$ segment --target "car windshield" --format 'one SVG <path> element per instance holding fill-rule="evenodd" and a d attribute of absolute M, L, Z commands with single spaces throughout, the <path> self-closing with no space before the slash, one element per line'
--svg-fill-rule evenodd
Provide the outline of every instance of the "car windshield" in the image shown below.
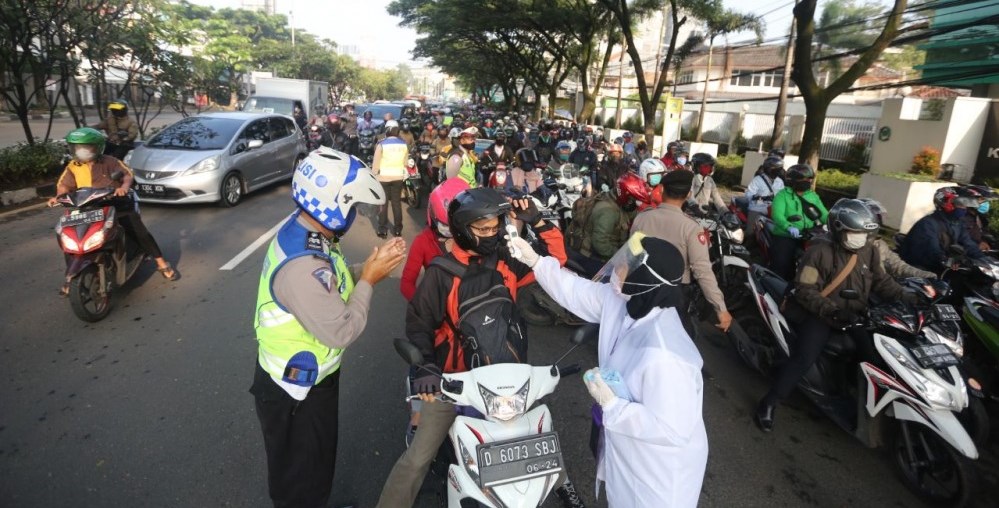
<path fill-rule="evenodd" d="M 369 104 L 367 105 L 359 105 L 356 109 L 358 117 L 363 117 L 363 114 L 367 111 L 372 111 L 372 120 L 382 121 L 385 113 L 391 113 L 393 118 L 397 120 L 401 118 L 403 106 L 395 104 Z"/>
<path fill-rule="evenodd" d="M 240 120 L 229 118 L 205 117 L 191 117 L 182 120 L 166 128 L 155 135 L 145 144 L 146 147 L 191 150 L 218 150 L 226 147 L 244 122 Z"/>
<path fill-rule="evenodd" d="M 267 97 L 251 97 L 246 102 L 243 109 L 245 111 L 255 111 L 267 113 L 274 113 L 292 115 L 294 111 L 294 100 L 290 99 Z"/>

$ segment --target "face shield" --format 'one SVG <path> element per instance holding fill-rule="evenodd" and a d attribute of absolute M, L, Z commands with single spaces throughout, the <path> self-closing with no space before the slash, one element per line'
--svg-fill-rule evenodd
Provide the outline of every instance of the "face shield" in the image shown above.
<path fill-rule="evenodd" d="M 651 292 L 664 285 L 673 286 L 678 286 L 682 279 L 678 277 L 674 280 L 668 280 L 660 275 L 648 265 L 649 254 L 643 246 L 641 241 L 647 236 L 643 233 L 637 231 L 628 240 L 597 273 L 592 280 L 598 282 L 611 284 L 617 293 L 622 295 L 625 299 Z M 644 266 L 657 282 L 653 284 L 626 282 L 631 275 Z"/>

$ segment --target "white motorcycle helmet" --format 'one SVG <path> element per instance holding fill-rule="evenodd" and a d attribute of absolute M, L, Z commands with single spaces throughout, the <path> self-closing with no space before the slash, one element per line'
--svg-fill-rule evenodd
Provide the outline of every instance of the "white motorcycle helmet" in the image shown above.
<path fill-rule="evenodd" d="M 356 215 L 358 204 L 382 205 L 386 202 L 385 194 L 381 185 L 363 163 L 355 157 L 322 146 L 310 154 L 299 163 L 292 180 L 292 195 L 299 207 L 326 228 L 341 235 L 349 229 Z"/>
<path fill-rule="evenodd" d="M 660 159 L 654 158 L 650 158 L 643 161 L 639 167 L 638 173 L 641 179 L 652 186 L 657 186 L 667 171 L 665 164 Z"/>

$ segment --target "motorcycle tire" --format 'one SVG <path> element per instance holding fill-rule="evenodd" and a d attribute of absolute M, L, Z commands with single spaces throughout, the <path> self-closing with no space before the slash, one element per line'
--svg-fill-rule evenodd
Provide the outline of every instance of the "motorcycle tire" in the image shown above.
<path fill-rule="evenodd" d="M 102 291 L 100 284 L 99 267 L 94 263 L 85 268 L 71 281 L 68 298 L 74 314 L 80 319 L 87 322 L 96 322 L 101 320 L 109 314 L 111 308 L 110 301 L 110 287 Z"/>
<path fill-rule="evenodd" d="M 977 475 L 973 462 L 952 447 L 931 429 L 923 425 L 907 421 L 899 421 L 899 427 L 895 433 L 891 445 L 891 452 L 894 464 L 904 484 L 923 500 L 931 504 L 941 506 L 966 506 L 973 500 L 977 484 Z M 909 456 L 910 445 L 914 456 Z"/>
<path fill-rule="evenodd" d="M 969 405 L 964 410 L 957 414 L 957 418 L 968 433 L 977 447 L 981 449 L 985 448 L 989 439 L 991 422 L 986 408 L 982 400 L 977 397 L 969 396 Z"/>

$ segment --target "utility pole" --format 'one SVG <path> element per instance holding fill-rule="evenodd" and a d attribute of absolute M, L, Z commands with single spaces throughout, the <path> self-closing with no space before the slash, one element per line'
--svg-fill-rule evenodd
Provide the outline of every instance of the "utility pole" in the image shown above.
<path fill-rule="evenodd" d="M 622 33 L 621 42 L 621 51 L 619 60 L 618 86 L 616 116 L 615 119 L 615 128 L 621 129 L 622 104 L 623 69 L 624 55 L 626 51 L 626 39 Z"/>
<path fill-rule="evenodd" d="M 784 121 L 786 114 L 786 104 L 790 78 L 793 62 L 793 48 L 796 30 L 796 25 L 794 16 L 792 16 L 791 24 L 786 49 L 785 63 L 782 78 L 781 87 L 774 118 L 774 125 L 770 142 L 770 148 L 778 148 L 783 146 L 783 135 Z"/>
<path fill-rule="evenodd" d="M 292 4 L 291 10 L 289 12 L 289 18 L 290 16 L 289 22 L 291 26 L 291 39 L 292 45 L 294 48 L 296 40 L 294 17 L 294 8 L 295 4 L 294 0 L 290 3 Z"/>
<path fill-rule="evenodd" d="M 662 66 L 661 57 L 664 36 L 665 36 L 666 15 L 667 13 L 668 3 L 664 3 L 662 14 L 662 19 L 658 41 L 656 59 L 656 65 L 653 83 L 658 83 L 660 70 Z"/>

